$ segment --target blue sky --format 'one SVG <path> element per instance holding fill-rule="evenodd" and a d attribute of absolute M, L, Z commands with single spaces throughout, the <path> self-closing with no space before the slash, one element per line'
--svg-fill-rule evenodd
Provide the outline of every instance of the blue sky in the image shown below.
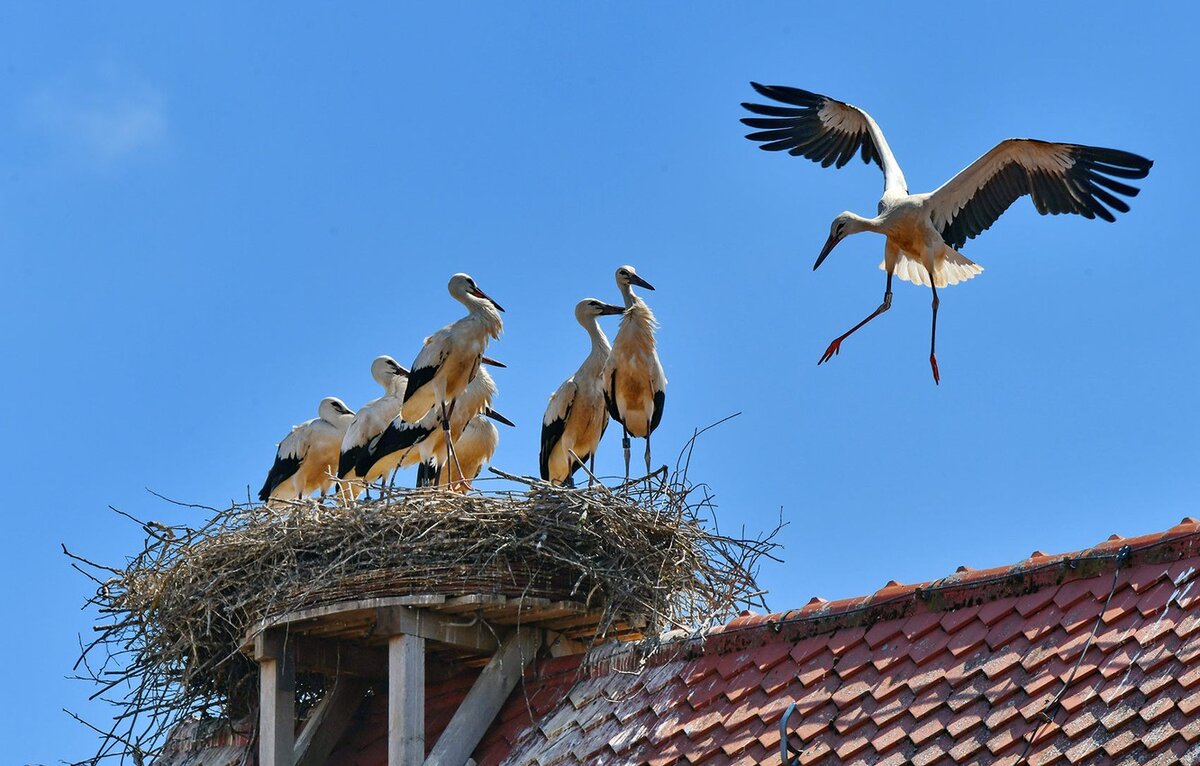
<path fill-rule="evenodd" d="M 10 501 L 0 553 L 8 626 L 0 635 L 8 666 L 0 728 L 8 762 L 51 763 L 90 755 L 93 737 L 59 711 L 64 706 L 102 717 L 84 684 L 65 680 L 92 617 L 78 608 L 90 589 L 59 554 L 60 541 L 98 561 L 119 562 L 140 544 L 139 532 L 106 506 L 166 522 L 201 520 L 146 493 L 218 505 L 260 486 L 277 440 L 331 394 L 355 407 L 377 394 L 367 366 L 381 352 L 410 363 L 423 337 L 462 313 L 444 290 L 450 273 L 466 270 L 507 309 L 497 407 L 520 425 L 503 433 L 497 466 L 533 473 L 545 399 L 588 351 L 571 309 L 585 295 L 617 300 L 612 271 L 628 261 L 660 289 L 648 296 L 661 321 L 660 350 L 671 383 L 656 455 L 672 459 L 692 431 L 739 410 L 741 417 L 702 437 L 692 474 L 714 487 L 724 528 L 769 529 L 783 510 L 785 562 L 761 573 L 775 609 L 943 576 L 960 564 L 982 567 L 1167 528 L 1198 509 L 1196 260 L 1190 226 L 1195 178 L 1195 6 L 1147 16 L 1118 3 L 894 6 L 659 4 L 288 5 L 206 4 L 181 9 L 146 3 L 79 7 L 67 16 L 44 4 L 0 9 L 0 254 L 7 277 L 0 317 Z M 1114 223 L 1038 216 L 1025 199 L 963 251 L 987 269 L 977 280 L 941 292 L 938 388 L 927 366 L 929 291 L 899 283 L 892 311 L 847 342 L 829 365 L 814 364 L 829 341 L 878 305 L 882 238 L 867 234 L 844 241 L 816 274 L 810 268 L 837 212 L 873 213 L 882 183 L 877 169 L 856 163 L 839 172 L 754 148 L 737 122 L 752 79 L 813 89 L 866 107 L 881 124 L 914 190 L 931 190 L 1004 137 L 1027 136 L 1131 149 L 1157 161 L 1130 213 Z M 620 471 L 619 438 L 608 434 L 599 468 Z"/>

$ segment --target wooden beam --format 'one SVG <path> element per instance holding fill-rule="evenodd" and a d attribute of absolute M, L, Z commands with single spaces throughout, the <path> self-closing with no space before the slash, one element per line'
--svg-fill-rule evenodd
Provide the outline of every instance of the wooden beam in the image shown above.
<path fill-rule="evenodd" d="M 403 606 L 389 606 L 376 609 L 376 632 L 381 635 L 390 636 L 402 633 L 486 654 L 494 653 L 498 645 L 496 637 L 483 620 L 475 620 L 466 624 L 456 623 L 454 619 L 422 609 Z"/>
<path fill-rule="evenodd" d="M 343 641 L 316 638 L 305 636 L 292 636 L 295 664 L 298 670 L 319 672 L 331 677 L 339 677 L 347 675 L 363 678 L 385 679 L 387 675 L 387 651 L 383 648 L 366 647 Z"/>
<path fill-rule="evenodd" d="M 295 744 L 293 763 L 297 766 L 325 766 L 327 760 L 349 725 L 362 701 L 369 686 L 367 681 L 345 677 L 337 677 L 333 685 L 314 709 Z"/>
<path fill-rule="evenodd" d="M 422 766 L 425 754 L 424 732 L 425 694 L 425 640 L 418 635 L 399 633 L 389 638 L 388 653 L 388 766 Z"/>
<path fill-rule="evenodd" d="M 259 722 L 259 766 L 292 766 L 295 733 L 295 674 L 291 648 L 287 643 L 287 636 L 284 631 L 272 630 L 262 634 L 255 640 L 255 654 L 259 664 L 260 681 Z"/>
<path fill-rule="evenodd" d="M 543 639 L 542 631 L 530 628 L 520 628 L 512 631 L 481 673 L 450 721 L 425 761 L 425 766 L 463 766 L 480 742 L 522 675 L 525 667 L 532 661 Z"/>

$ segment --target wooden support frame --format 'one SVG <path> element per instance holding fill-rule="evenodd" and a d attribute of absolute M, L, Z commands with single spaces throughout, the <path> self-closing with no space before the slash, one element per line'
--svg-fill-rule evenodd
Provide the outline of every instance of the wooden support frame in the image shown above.
<path fill-rule="evenodd" d="M 522 676 L 524 670 L 533 659 L 543 640 L 542 630 L 530 628 L 517 628 L 511 632 L 483 670 L 458 708 L 424 762 L 425 766 L 463 766 L 486 733 L 501 708 Z"/>
<path fill-rule="evenodd" d="M 376 633 L 387 636 L 405 634 L 486 654 L 492 654 L 498 647 L 497 637 L 483 620 L 477 619 L 468 623 L 457 622 L 451 617 L 408 606 L 379 607 L 376 611 Z"/>
<path fill-rule="evenodd" d="M 259 766 L 293 766 L 295 731 L 295 666 L 291 648 L 288 644 L 286 630 L 277 629 L 264 632 L 255 640 L 255 657 L 259 664 L 260 684 L 259 717 Z"/>
<path fill-rule="evenodd" d="M 390 637 L 388 647 L 388 766 L 421 766 L 425 757 L 425 639 L 416 635 L 401 633 Z"/>
<path fill-rule="evenodd" d="M 313 711 L 295 743 L 293 763 L 297 766 L 325 766 L 330 755 L 346 730 L 370 685 L 368 681 L 339 675 L 325 696 Z"/>

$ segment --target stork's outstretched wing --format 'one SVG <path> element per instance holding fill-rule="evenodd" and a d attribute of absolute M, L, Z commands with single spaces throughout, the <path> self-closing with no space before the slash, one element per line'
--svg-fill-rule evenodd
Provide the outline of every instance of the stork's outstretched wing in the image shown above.
<path fill-rule="evenodd" d="M 1031 139 L 1009 139 L 1000 143 L 927 197 L 927 204 L 933 223 L 948 246 L 958 250 L 968 240 L 987 230 L 1016 199 L 1028 193 L 1040 214 L 1076 213 L 1090 219 L 1098 217 L 1110 222 L 1116 220 L 1110 209 L 1123 213 L 1130 209 L 1128 204 L 1113 193 L 1134 197 L 1140 190 L 1113 178 L 1140 179 L 1146 177 L 1153 164 L 1151 160 L 1125 151 L 1072 144 L 1054 143 Z"/>
<path fill-rule="evenodd" d="M 746 135 L 748 139 L 760 142 L 760 148 L 769 151 L 785 151 L 794 156 L 804 156 L 827 167 L 831 165 L 841 168 L 859 152 L 865 163 L 875 162 L 885 175 L 885 194 L 890 192 L 907 194 L 907 183 L 879 127 L 866 112 L 854 106 L 825 96 L 786 86 L 767 86 L 751 82 L 752 86 L 762 95 L 791 107 L 746 103 L 741 104 L 744 108 L 763 117 L 743 118 L 741 123 L 760 130 Z"/>

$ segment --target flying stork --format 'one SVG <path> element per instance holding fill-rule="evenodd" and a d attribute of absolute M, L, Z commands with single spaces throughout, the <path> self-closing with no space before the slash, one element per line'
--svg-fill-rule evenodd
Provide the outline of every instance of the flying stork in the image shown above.
<path fill-rule="evenodd" d="M 407 384 L 408 371 L 391 357 L 385 355 L 375 358 L 371 367 L 372 376 L 386 389 L 384 395 L 363 405 L 355 415 L 343 438 L 337 472 L 337 478 L 347 480 L 342 486 L 349 497 L 355 497 L 368 486 L 356 469 L 357 464 L 364 456 L 371 441 L 381 434 L 400 413 L 403 393 Z"/>
<path fill-rule="evenodd" d="M 650 436 L 660 423 L 665 402 L 666 378 L 657 353 L 654 333 L 657 323 L 653 313 L 641 297 L 633 292 L 634 285 L 653 291 L 654 287 L 640 277 L 632 266 L 626 265 L 616 269 L 616 281 L 624 299 L 625 311 L 603 372 L 606 402 L 610 415 L 622 424 L 626 479 L 628 477 L 630 453 L 630 435 L 646 439 L 645 460 L 648 475 L 651 461 Z"/>
<path fill-rule="evenodd" d="M 575 305 L 575 318 L 591 338 L 591 350 L 576 372 L 559 386 L 551 397 L 543 419 L 539 462 L 541 479 L 573 487 L 573 476 L 578 467 L 590 459 L 594 461 L 595 452 L 608 423 L 608 412 L 605 397 L 604 371 L 611 349 L 610 343 L 598 323 L 599 316 L 624 314 L 625 308 L 604 303 L 594 298 L 586 298 Z M 570 456 L 573 451 L 578 461 Z"/>
<path fill-rule="evenodd" d="M 432 408 L 437 408 L 443 430 L 449 431 L 452 404 L 476 376 L 490 337 L 499 339 L 503 325 L 500 313 L 504 309 L 479 288 L 471 276 L 458 272 L 449 279 L 448 288 L 451 296 L 467 307 L 468 314 L 427 338 L 412 367 L 404 395 L 401 413 L 403 420 L 411 424 L 419 423 Z M 447 438 L 444 445 L 452 453 L 452 439 Z"/>
<path fill-rule="evenodd" d="M 893 274 L 915 284 L 929 286 L 933 291 L 930 362 L 935 383 L 941 382 L 935 352 L 938 289 L 979 275 L 983 269 L 957 251 L 968 241 L 989 228 L 1017 198 L 1029 194 L 1039 214 L 1073 213 L 1114 222 L 1113 210 L 1124 213 L 1130 206 L 1115 194 L 1134 197 L 1140 190 L 1114 178 L 1139 179 L 1146 177 L 1153 161 L 1122 150 L 1028 139 L 1005 139 L 932 193 L 910 194 L 903 174 L 877 123 L 864 110 L 829 97 L 794 88 L 750 83 L 759 94 L 785 105 L 743 103 L 743 107 L 760 117 L 743 118 L 741 122 L 757 131 L 745 136 L 769 151 L 783 151 L 840 169 L 859 152 L 864 162 L 877 164 L 884 174 L 884 190 L 874 219 L 843 211 L 832 221 L 830 235 L 813 265 L 816 270 L 843 237 L 868 230 L 887 236 L 882 269 L 887 273 L 884 301 L 871 315 L 831 342 L 818 365 L 839 354 L 841 342 L 891 306 Z"/>
<path fill-rule="evenodd" d="M 274 462 L 259 493 L 259 499 L 264 502 L 271 498 L 291 500 L 302 498 L 319 489 L 323 495 L 333 482 L 332 472 L 337 466 L 340 447 L 345 433 L 355 415 L 338 397 L 328 397 L 321 400 L 318 409 L 318 417 L 296 426 L 279 444 Z"/>

